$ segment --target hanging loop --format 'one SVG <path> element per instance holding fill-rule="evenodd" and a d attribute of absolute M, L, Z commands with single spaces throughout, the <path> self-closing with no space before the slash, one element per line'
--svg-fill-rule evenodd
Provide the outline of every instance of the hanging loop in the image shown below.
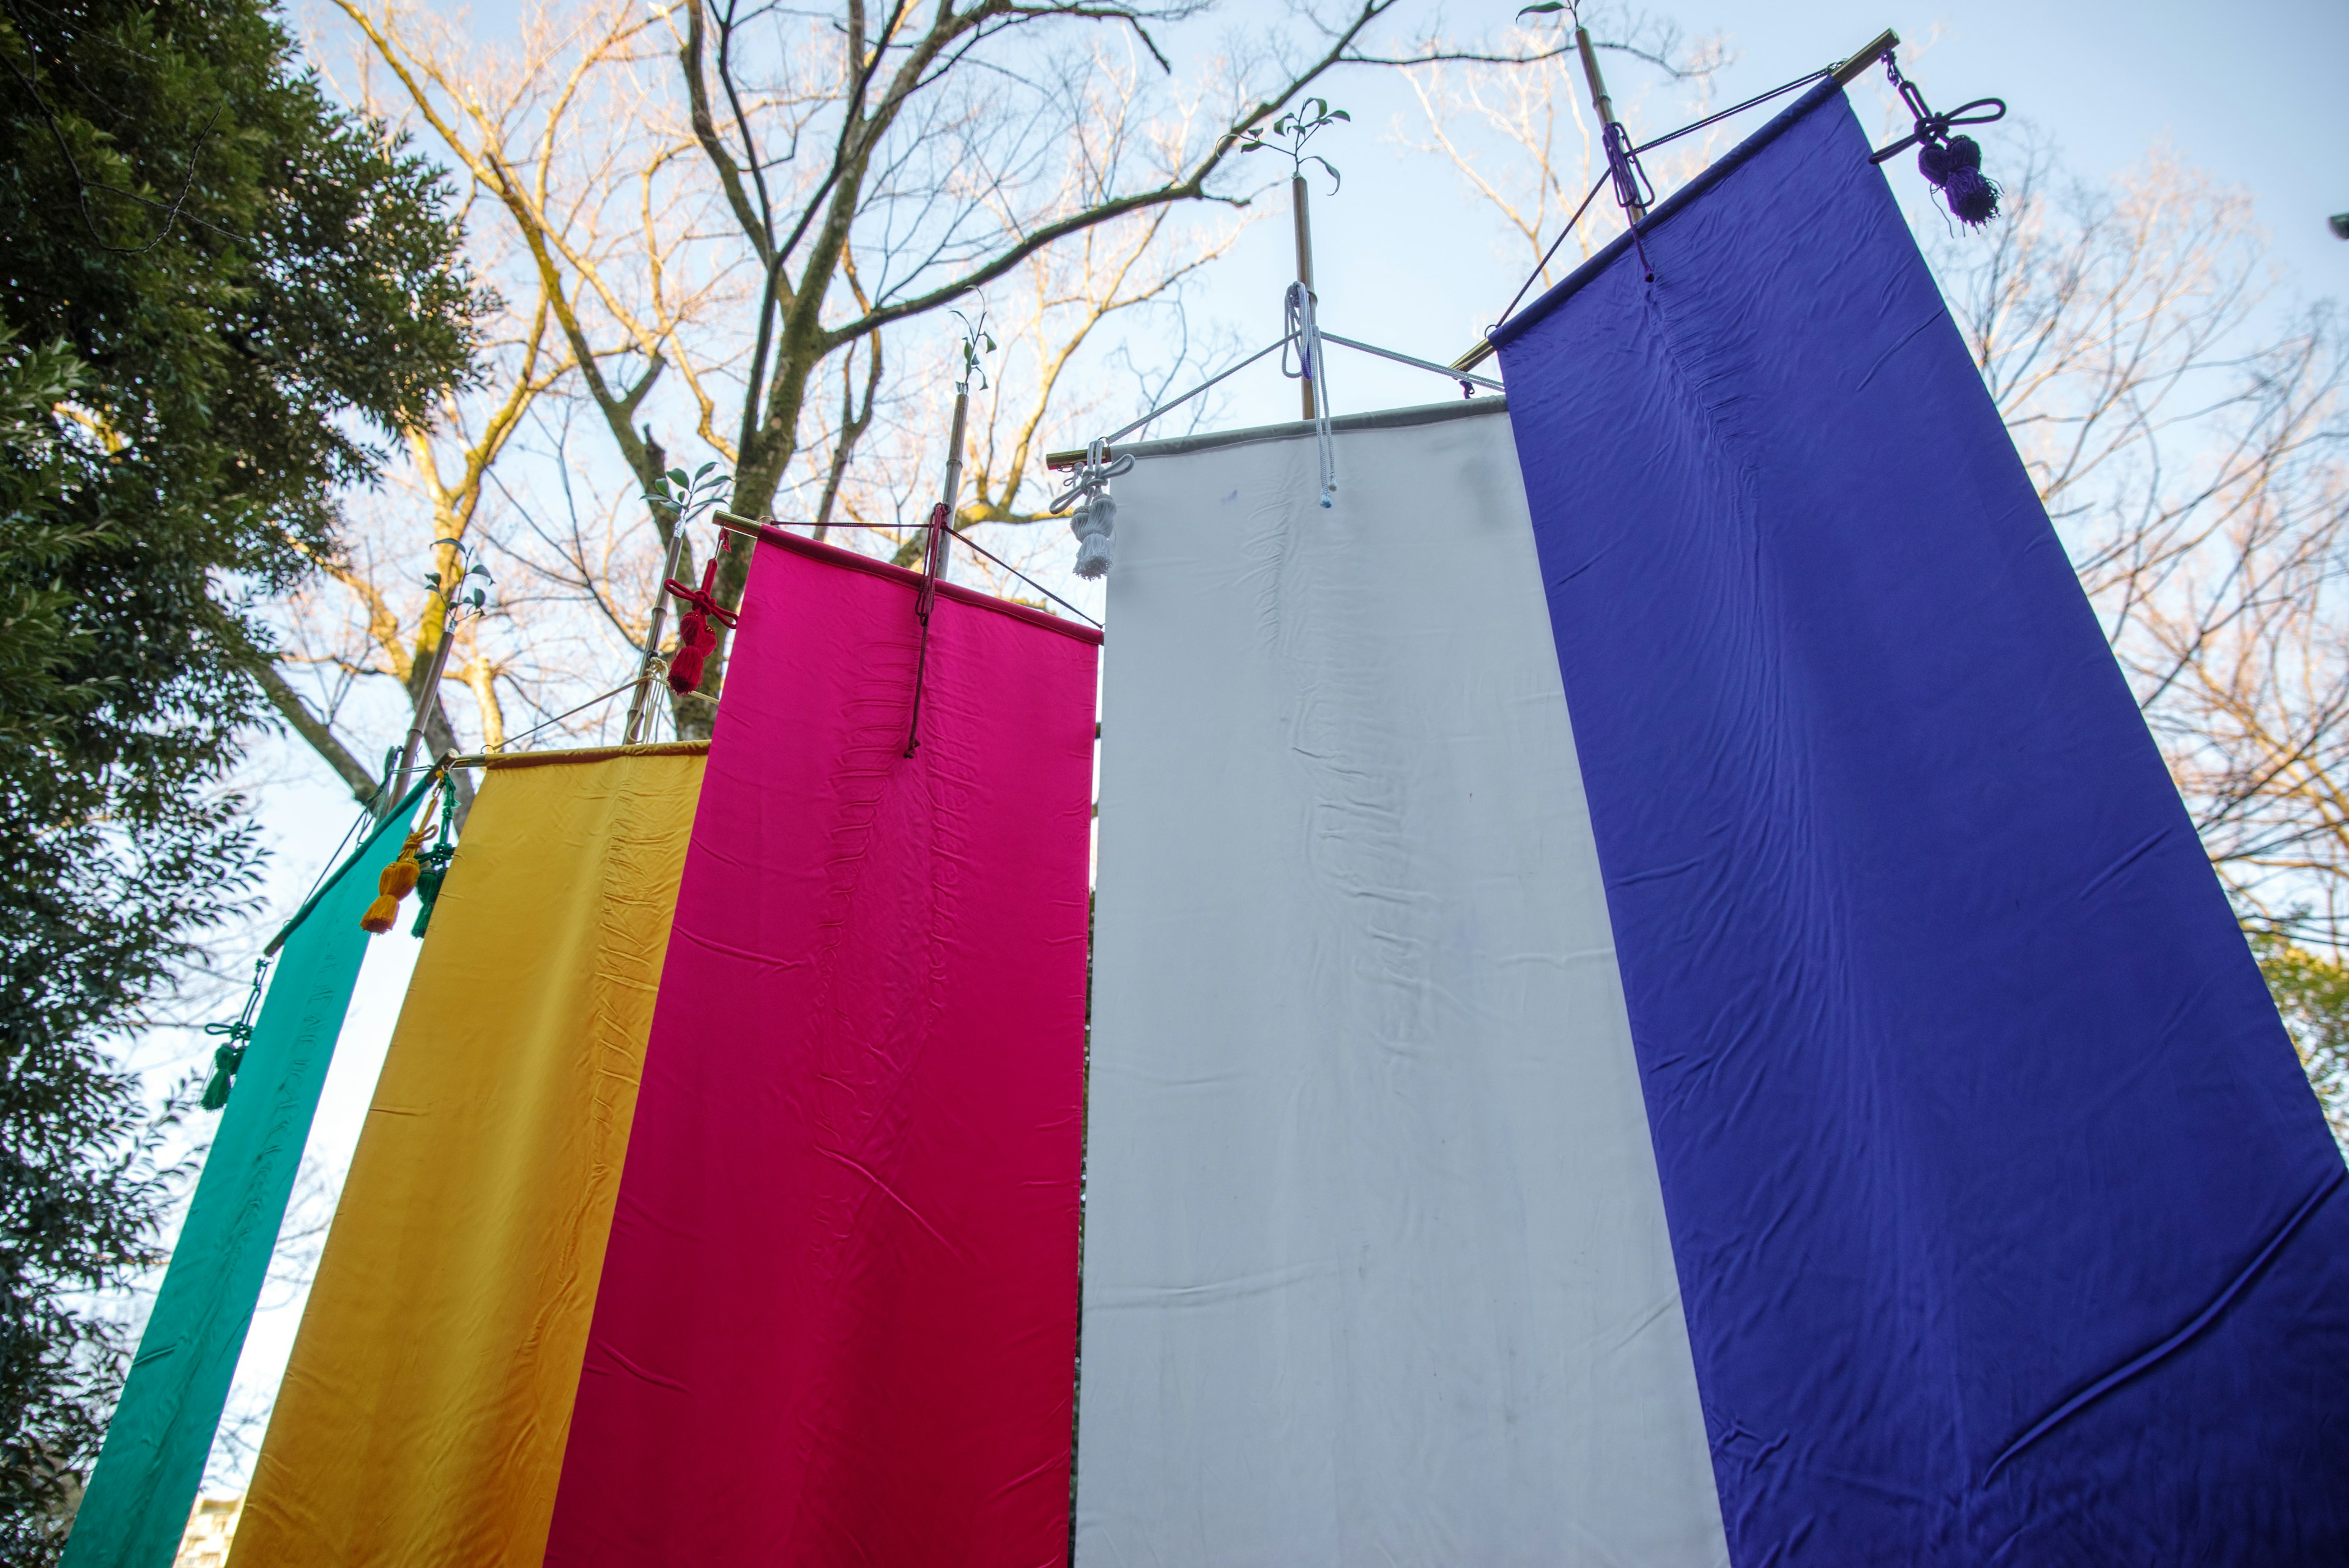
<path fill-rule="evenodd" d="M 1286 347 L 1282 358 L 1282 373 L 1293 379 L 1309 379 L 1314 392 L 1314 425 L 1319 466 L 1319 504 L 1324 509 L 1332 507 L 1337 488 L 1323 343 L 1311 291 L 1300 282 L 1291 282 L 1284 296 L 1285 342 L 1295 341 L 1299 369 L 1290 371 Z"/>
<path fill-rule="evenodd" d="M 1638 159 L 1627 128 L 1620 121 L 1609 120 L 1604 125 L 1603 144 L 1609 165 L 1609 177 L 1641 262 L 1645 282 L 1654 282 L 1653 265 L 1646 252 L 1640 226 L 1655 202 L 1654 190 Z"/>

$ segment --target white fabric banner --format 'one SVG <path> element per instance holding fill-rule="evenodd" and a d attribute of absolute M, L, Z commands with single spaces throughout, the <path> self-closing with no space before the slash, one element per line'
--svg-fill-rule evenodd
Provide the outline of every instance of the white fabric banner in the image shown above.
<path fill-rule="evenodd" d="M 1106 660 L 1077 1488 L 1077 1568 L 1494 1568 L 1519 1564 L 1696 1568 L 1727 1557 L 1600 879 L 1508 422 L 1496 400 L 1337 436 L 1338 503 L 1320 509 L 1311 434 L 1150 448 L 1120 480 Z"/>

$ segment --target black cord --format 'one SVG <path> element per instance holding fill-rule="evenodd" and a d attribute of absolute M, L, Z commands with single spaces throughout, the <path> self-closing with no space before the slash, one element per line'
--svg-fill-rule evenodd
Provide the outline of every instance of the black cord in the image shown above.
<path fill-rule="evenodd" d="M 1633 152 L 1643 152 L 1667 143 L 1831 75 L 1835 67 L 1824 67 L 1725 109 L 1646 142 L 1633 149 Z"/>
<path fill-rule="evenodd" d="M 1596 196 L 1608 183 L 1611 176 L 1611 171 L 1601 175 L 1568 220 L 1557 238 L 1543 254 L 1535 270 L 1527 278 L 1502 313 L 1501 320 L 1505 322 L 1533 285 L 1541 275 L 1566 238 L 1572 234 Z"/>
<path fill-rule="evenodd" d="M 1093 619 L 1071 604 L 1006 562 L 996 556 L 965 535 L 950 533 L 949 538 L 962 544 L 1010 574 L 1095 629 L 1102 629 L 1102 623 Z"/>

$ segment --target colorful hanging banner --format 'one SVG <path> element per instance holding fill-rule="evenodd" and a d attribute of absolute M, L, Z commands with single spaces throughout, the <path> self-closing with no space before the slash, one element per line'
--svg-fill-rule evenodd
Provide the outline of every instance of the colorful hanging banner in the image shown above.
<path fill-rule="evenodd" d="M 2344 1167 L 2231 911 L 2025 471 L 1844 96 L 1822 87 L 1655 213 L 1640 255 L 1619 244 L 1495 333 L 1609 905 L 1733 1559 L 1741 1565 L 2184 1563 L 2292 1568 L 2349 1561 L 2349 1201 Z"/>
<path fill-rule="evenodd" d="M 226 1104 L 65 1552 L 64 1568 L 168 1568 L 178 1552 L 285 1213 L 318 1098 L 367 948 L 359 917 L 377 895 L 378 871 L 397 853 L 426 781 L 367 834 L 357 849 L 334 871 L 285 934 L 268 990 Z"/>
<path fill-rule="evenodd" d="M 688 858 L 550 1537 L 548 1563 L 640 1568 L 782 1563 L 1031 1568 L 1066 1551 L 1074 1345 L 1090 805 L 1097 637 L 1089 630 L 952 587 L 939 587 L 925 645 L 916 575 L 787 535 L 758 546 Z"/>
<path fill-rule="evenodd" d="M 541 1561 L 704 762 L 701 745 L 514 758 L 488 771 L 440 896 L 317 1272 L 234 1539 L 233 1568 L 301 1568 L 330 1563 L 387 1568 L 535 1568 Z"/>
<path fill-rule="evenodd" d="M 1120 509 L 1105 689 L 1076 1538 L 1079 1564 L 1459 1565 L 1579 1563 L 1713 1568 L 1724 1552 L 1687 1337 L 1599 878 L 1505 409 L 1483 400 L 1336 421 L 1337 498 L 1324 510 L 1310 425 L 1144 445 L 1115 487 Z"/>

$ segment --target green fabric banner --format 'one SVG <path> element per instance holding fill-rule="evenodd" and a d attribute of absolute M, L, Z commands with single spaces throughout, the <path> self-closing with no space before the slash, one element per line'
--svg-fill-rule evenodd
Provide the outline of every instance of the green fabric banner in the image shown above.
<path fill-rule="evenodd" d="M 284 935 L 275 970 L 64 1554 L 63 1568 L 169 1568 L 177 1553 L 283 1220 L 323 1085 L 368 940 L 358 921 L 376 894 L 378 869 L 396 853 L 427 776 L 335 872 Z"/>

